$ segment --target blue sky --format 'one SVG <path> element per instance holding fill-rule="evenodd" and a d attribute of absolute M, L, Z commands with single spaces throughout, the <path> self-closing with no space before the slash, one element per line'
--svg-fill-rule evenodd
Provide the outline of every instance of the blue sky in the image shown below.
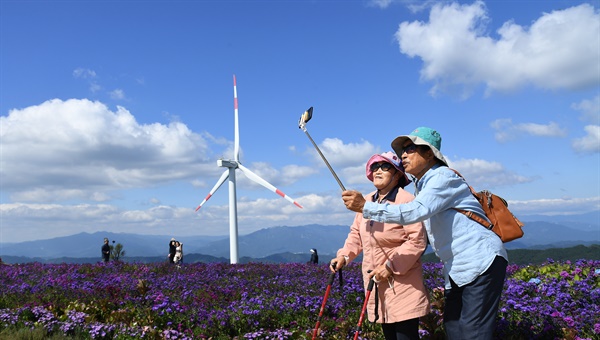
<path fill-rule="evenodd" d="M 597 1 L 283 1 L 1 1 L 0 6 L 0 243 L 50 238 L 84 232 L 104 231 L 167 235 L 183 238 L 187 235 L 228 235 L 228 189 L 225 183 L 197 213 L 193 212 L 225 170 L 217 166 L 218 158 L 233 158 L 233 74 L 237 77 L 242 164 L 299 202 L 304 208 L 300 209 L 237 172 L 239 233 L 244 234 L 267 227 L 313 224 L 350 225 L 354 215 L 343 207 L 339 186 L 298 124 L 299 116 L 312 105 L 315 113 L 306 127 L 347 188 L 369 193 L 373 186 L 365 177 L 364 165 L 371 155 L 389 150 L 392 139 L 421 125 L 437 129 L 443 137 L 442 152 L 476 189 L 489 189 L 506 198 L 516 216 L 584 213 L 600 210 L 600 10 Z"/>

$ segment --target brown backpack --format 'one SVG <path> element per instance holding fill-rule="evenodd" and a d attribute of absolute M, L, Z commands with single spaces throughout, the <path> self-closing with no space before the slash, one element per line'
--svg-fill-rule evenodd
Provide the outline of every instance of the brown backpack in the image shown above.
<path fill-rule="evenodd" d="M 517 219 L 508 209 L 508 203 L 502 198 L 486 190 L 477 192 L 469 185 L 472 194 L 482 206 L 483 210 L 490 222 L 470 211 L 454 208 L 457 211 L 465 215 L 488 229 L 493 231 L 500 237 L 503 242 L 508 242 L 520 238 L 524 235 L 522 228 L 525 225 Z M 458 175 L 464 179 L 464 178 L 457 170 L 451 169 Z"/>

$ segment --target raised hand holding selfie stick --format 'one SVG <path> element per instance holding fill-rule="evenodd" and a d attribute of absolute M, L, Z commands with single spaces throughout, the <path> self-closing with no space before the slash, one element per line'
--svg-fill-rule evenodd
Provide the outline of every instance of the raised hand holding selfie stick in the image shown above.
<path fill-rule="evenodd" d="M 325 157 L 311 137 L 306 128 L 307 123 L 312 117 L 313 106 L 308 109 L 308 110 L 303 113 L 299 121 L 299 128 L 303 130 L 314 146 L 327 166 L 338 183 L 343 192 L 346 190 L 344 186 Z"/>

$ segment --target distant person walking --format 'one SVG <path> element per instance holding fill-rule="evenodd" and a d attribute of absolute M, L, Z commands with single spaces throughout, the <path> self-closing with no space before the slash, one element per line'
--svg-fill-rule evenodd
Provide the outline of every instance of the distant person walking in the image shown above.
<path fill-rule="evenodd" d="M 174 259 L 176 252 L 176 242 L 175 238 L 171 238 L 170 242 L 169 243 L 169 252 L 168 257 L 169 263 L 174 263 Z"/>
<path fill-rule="evenodd" d="M 108 238 L 104 238 L 104 242 L 101 248 L 101 250 L 102 258 L 104 262 L 108 262 L 110 258 L 110 249 L 109 242 Z"/>
<path fill-rule="evenodd" d="M 316 264 L 318 264 L 319 259 L 317 249 L 313 248 L 311 250 L 310 248 L 311 255 L 311 259 L 310 257 L 309 263 Z"/>

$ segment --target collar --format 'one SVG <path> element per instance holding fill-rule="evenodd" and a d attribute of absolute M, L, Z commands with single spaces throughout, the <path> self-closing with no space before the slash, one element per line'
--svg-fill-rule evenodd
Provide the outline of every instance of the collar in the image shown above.
<path fill-rule="evenodd" d="M 396 198 L 399 188 L 399 186 L 395 186 L 382 200 L 382 204 L 385 201 L 392 201 L 392 202 L 396 200 Z M 379 191 L 376 191 L 372 197 L 372 202 L 376 202 L 379 197 Z"/>

